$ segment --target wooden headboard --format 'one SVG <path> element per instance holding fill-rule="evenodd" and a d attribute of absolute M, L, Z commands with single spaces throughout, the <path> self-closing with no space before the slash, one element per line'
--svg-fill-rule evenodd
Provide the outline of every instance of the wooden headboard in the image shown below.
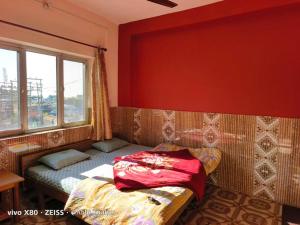
<path fill-rule="evenodd" d="M 39 164 L 37 160 L 41 157 L 48 154 L 57 152 L 62 151 L 68 149 L 75 149 L 81 151 L 85 151 L 91 148 L 91 145 L 96 141 L 91 140 L 87 140 L 85 141 L 79 142 L 62 146 L 57 147 L 48 149 L 46 149 L 36 152 L 30 152 L 20 156 L 20 160 L 21 166 L 20 164 L 21 172 L 21 173 L 23 177 L 25 176 L 25 172 L 27 168 L 34 166 L 38 164 Z"/>

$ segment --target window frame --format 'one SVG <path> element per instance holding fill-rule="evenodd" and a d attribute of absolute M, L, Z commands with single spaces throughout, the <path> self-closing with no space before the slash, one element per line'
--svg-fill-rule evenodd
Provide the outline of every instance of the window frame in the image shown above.
<path fill-rule="evenodd" d="M 26 97 L 26 104 L 24 107 L 24 114 L 26 117 L 24 126 L 25 124 L 26 130 L 25 128 L 24 133 L 32 133 L 44 131 L 57 129 L 62 128 L 59 123 L 59 117 L 58 113 L 59 109 L 58 102 L 58 97 L 59 99 L 58 93 L 59 85 L 61 85 L 58 81 L 58 77 L 61 75 L 58 73 L 59 61 L 59 54 L 54 52 L 36 48 L 32 47 L 29 47 L 25 46 L 25 47 L 21 49 L 24 51 L 24 56 L 23 60 L 24 66 L 24 73 L 25 83 L 24 85 L 25 93 L 29 93 L 27 91 L 27 59 L 26 52 L 30 52 L 34 53 L 47 55 L 56 57 L 56 83 L 57 109 L 57 125 L 55 126 L 44 127 L 31 129 L 28 128 L 28 111 L 27 98 L 27 94 L 25 95 Z"/>
<path fill-rule="evenodd" d="M 49 131 L 57 129 L 74 127 L 89 124 L 89 106 L 88 104 L 90 95 L 88 86 L 90 78 L 88 74 L 89 68 L 88 58 L 82 58 L 66 54 L 38 48 L 29 46 L 21 45 L 0 41 L 0 48 L 5 50 L 9 50 L 16 51 L 18 56 L 18 78 L 19 94 L 19 118 L 20 128 L 12 130 L 6 130 L 0 131 L 0 137 L 4 137 L 24 134 L 28 134 L 45 131 Z M 28 117 L 27 94 L 27 83 L 26 52 L 31 52 L 40 54 L 44 54 L 56 57 L 56 79 L 57 111 L 57 125 L 55 126 L 46 127 L 31 129 L 28 128 Z M 84 98 L 85 116 L 83 121 L 67 123 L 64 122 L 64 86 L 63 61 L 65 60 L 83 63 L 85 68 L 83 77 L 84 79 Z"/>
<path fill-rule="evenodd" d="M 88 111 L 89 113 L 88 106 L 88 97 L 89 99 L 88 90 L 89 77 L 88 74 L 88 63 L 86 59 L 83 59 L 76 57 L 64 54 L 62 54 L 61 61 L 60 70 L 61 68 L 60 74 L 64 74 L 64 60 L 69 61 L 77 62 L 79 63 L 83 63 L 84 65 L 84 71 L 83 77 L 85 78 L 83 81 L 83 89 L 84 99 L 83 97 L 84 103 L 85 113 L 84 117 L 84 121 L 80 121 L 76 122 L 65 123 L 64 118 L 64 76 L 62 75 L 60 79 L 62 84 L 63 90 L 62 89 L 63 94 L 61 98 L 60 97 L 60 101 L 62 101 L 61 111 L 62 115 L 62 123 L 63 127 L 70 127 L 83 125 L 88 123 Z"/>
<path fill-rule="evenodd" d="M 6 50 L 15 51 L 17 54 L 17 64 L 18 68 L 17 69 L 18 73 L 17 75 L 18 79 L 17 86 L 18 84 L 18 88 L 19 112 L 19 129 L 5 130 L 0 131 L 0 137 L 5 136 L 7 136 L 17 134 L 21 134 L 23 131 L 23 125 L 22 120 L 24 116 L 22 112 L 23 103 L 22 99 L 22 95 L 21 76 L 22 71 L 21 70 L 22 65 L 21 64 L 21 53 L 20 48 L 8 44 L 0 43 L 0 48 Z"/>

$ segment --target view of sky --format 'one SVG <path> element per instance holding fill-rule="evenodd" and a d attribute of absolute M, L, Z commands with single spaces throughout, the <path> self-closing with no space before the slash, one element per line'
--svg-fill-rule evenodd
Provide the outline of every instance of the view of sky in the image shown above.
<path fill-rule="evenodd" d="M 43 89 L 42 88 L 44 98 L 48 97 L 50 95 L 56 95 L 56 57 L 37 53 L 30 52 L 26 52 L 26 60 L 27 78 L 31 78 L 42 79 L 42 83 Z M 30 82 L 30 80 L 27 81 Z M 34 81 L 33 84 L 34 86 Z"/>
<path fill-rule="evenodd" d="M 32 52 L 26 52 L 26 56 L 27 78 L 35 78 L 42 79 L 43 87 L 43 97 L 46 98 L 50 95 L 56 95 L 56 57 Z M 83 91 L 83 77 L 84 65 L 81 63 L 64 60 L 64 77 L 65 93 L 65 97 L 70 97 L 80 95 L 82 95 Z M 18 72 L 17 69 L 17 52 L 9 50 L 0 49 L 0 82 L 6 81 L 16 81 Z M 6 77 L 3 75 L 6 74 Z"/>
<path fill-rule="evenodd" d="M 18 75 L 17 66 L 17 54 L 15 51 L 11 51 L 2 49 L 0 49 L 0 82 L 4 82 L 5 80 L 4 73 L 6 73 L 2 70 L 6 70 L 7 77 L 7 81 L 13 80 L 13 81 L 17 80 L 17 73 Z"/>
<path fill-rule="evenodd" d="M 83 95 L 84 89 L 83 81 L 84 81 L 83 77 L 85 68 L 84 64 L 72 61 L 64 60 L 64 89 L 65 87 L 64 96 L 66 97 L 70 97 L 79 95 Z"/>

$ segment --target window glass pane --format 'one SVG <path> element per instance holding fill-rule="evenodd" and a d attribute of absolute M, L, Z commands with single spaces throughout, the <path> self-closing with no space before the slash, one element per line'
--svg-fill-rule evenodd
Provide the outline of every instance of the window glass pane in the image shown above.
<path fill-rule="evenodd" d="M 20 128 L 20 113 L 19 92 L 18 69 L 18 53 L 15 51 L 0 49 L 0 131 L 9 130 L 14 130 Z"/>
<path fill-rule="evenodd" d="M 63 60 L 64 72 L 64 122 L 67 123 L 83 121 L 85 120 L 85 114 L 84 91 L 84 82 L 85 68 L 85 64 L 78 62 Z"/>
<path fill-rule="evenodd" d="M 55 126 L 57 125 L 57 95 L 56 72 L 56 57 L 48 55 L 30 52 L 26 52 L 26 58 L 27 80 L 27 95 L 28 117 L 28 129 L 34 129 Z"/>

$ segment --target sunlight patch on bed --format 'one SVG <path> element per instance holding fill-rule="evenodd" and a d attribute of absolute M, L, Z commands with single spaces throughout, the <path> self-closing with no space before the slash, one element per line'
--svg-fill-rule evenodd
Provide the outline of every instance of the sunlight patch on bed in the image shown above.
<path fill-rule="evenodd" d="M 106 178 L 113 179 L 113 166 L 108 164 L 104 164 L 102 165 L 97 167 L 90 170 L 86 171 L 80 174 L 83 176 L 91 178 L 96 177 L 101 177 Z"/>
<path fill-rule="evenodd" d="M 80 182 L 80 179 L 73 177 L 67 177 L 60 180 L 61 187 L 64 189 L 62 190 L 64 190 L 68 193 L 72 190 L 73 186 L 73 184 L 78 182 L 79 180 Z"/>

